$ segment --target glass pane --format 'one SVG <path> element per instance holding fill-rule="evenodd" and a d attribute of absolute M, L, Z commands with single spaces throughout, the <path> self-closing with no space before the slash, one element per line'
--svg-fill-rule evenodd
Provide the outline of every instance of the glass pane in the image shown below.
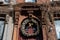
<path fill-rule="evenodd" d="M 11 1 L 9 0 L 4 0 L 4 1 L 9 3 Z"/>
<path fill-rule="evenodd" d="M 25 2 L 35 2 L 35 0 L 25 0 Z"/>
<path fill-rule="evenodd" d="M 55 22 L 54 20 L 56 30 L 57 38 L 58 39 L 60 39 L 60 20 L 56 20 Z"/>
<path fill-rule="evenodd" d="M 3 32 L 4 25 L 4 21 L 0 21 L 0 39 L 1 39 Z"/>

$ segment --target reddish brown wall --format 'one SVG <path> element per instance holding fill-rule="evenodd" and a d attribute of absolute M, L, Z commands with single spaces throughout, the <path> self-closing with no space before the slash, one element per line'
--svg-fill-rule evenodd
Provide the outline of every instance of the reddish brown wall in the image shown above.
<path fill-rule="evenodd" d="M 17 3 L 23 3 L 25 1 L 23 0 L 17 0 Z"/>
<path fill-rule="evenodd" d="M 50 0 L 37 0 L 37 2 L 38 4 L 50 2 Z"/>

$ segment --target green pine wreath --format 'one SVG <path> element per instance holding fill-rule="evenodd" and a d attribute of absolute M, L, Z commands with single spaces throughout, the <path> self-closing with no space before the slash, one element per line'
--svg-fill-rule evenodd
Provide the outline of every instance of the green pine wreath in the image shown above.
<path fill-rule="evenodd" d="M 23 35 L 29 37 L 29 36 L 35 36 L 39 34 L 40 30 L 39 31 L 40 23 L 39 23 L 40 21 L 37 19 L 36 18 L 31 18 L 31 20 L 29 20 L 29 18 L 26 18 L 22 21 L 22 23 L 21 23 L 21 31 Z M 27 28 L 29 25 L 28 25 L 29 23 L 33 23 L 31 24 L 32 25 L 32 28 L 35 28 L 37 30 L 33 33 L 32 34 L 27 33 L 26 28 L 29 29 Z M 33 25 L 32 24 L 33 24 Z"/>

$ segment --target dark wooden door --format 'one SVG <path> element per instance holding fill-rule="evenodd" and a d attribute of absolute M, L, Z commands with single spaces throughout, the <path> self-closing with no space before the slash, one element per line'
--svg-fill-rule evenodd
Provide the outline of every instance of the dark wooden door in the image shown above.
<path fill-rule="evenodd" d="M 41 20 L 38 17 L 34 17 L 33 13 L 32 16 L 30 15 L 30 16 L 27 15 L 27 16 L 23 15 L 20 16 L 19 39 L 18 40 L 43 40 L 43 33 L 42 33 L 42 23 L 41 23 Z M 37 35 L 34 35 L 35 33 L 33 33 L 33 31 L 36 31 L 36 33 Z M 38 33 L 37 33 L 38 30 Z M 33 20 L 31 21 L 31 20 Z M 33 26 L 31 27 L 31 26 Z M 32 27 L 34 27 L 32 28 Z M 32 35 L 33 34 L 33 35 Z"/>

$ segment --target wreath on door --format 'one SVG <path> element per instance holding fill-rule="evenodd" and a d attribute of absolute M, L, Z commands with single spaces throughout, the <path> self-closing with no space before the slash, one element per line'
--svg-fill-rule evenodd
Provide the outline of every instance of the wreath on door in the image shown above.
<path fill-rule="evenodd" d="M 21 25 L 21 29 L 20 30 L 23 35 L 29 37 L 30 36 L 34 36 L 38 35 L 40 30 L 39 29 L 40 25 L 39 21 L 40 22 L 38 19 L 34 18 L 28 19 L 30 18 L 26 18 L 22 21 Z"/>

